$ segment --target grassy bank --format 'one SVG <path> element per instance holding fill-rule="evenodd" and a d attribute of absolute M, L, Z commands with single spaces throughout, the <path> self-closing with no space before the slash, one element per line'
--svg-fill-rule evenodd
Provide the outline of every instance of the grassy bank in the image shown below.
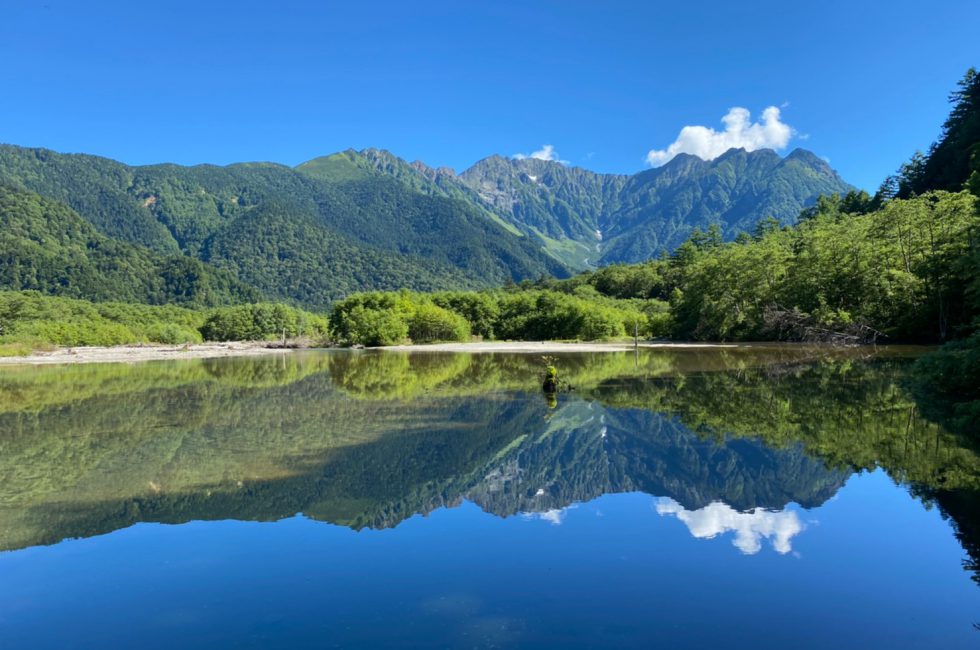
<path fill-rule="evenodd" d="M 97 303 L 76 299 L 46 296 L 32 291 L 18 292 L 0 291 L 0 356 L 23 356 L 35 350 L 48 350 L 58 346 L 107 346 L 142 343 L 179 344 L 209 341 L 255 341 L 279 338 L 284 332 L 287 337 L 305 336 L 315 340 L 326 338 L 328 327 L 324 317 L 281 304 L 263 303 L 208 309 L 192 309 L 175 306 L 155 306 L 115 302 Z"/>

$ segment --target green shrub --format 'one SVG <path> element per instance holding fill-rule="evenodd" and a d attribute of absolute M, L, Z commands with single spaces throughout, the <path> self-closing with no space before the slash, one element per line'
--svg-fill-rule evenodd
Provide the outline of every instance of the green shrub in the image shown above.
<path fill-rule="evenodd" d="M 27 356 L 31 354 L 34 348 L 28 343 L 24 342 L 0 343 L 0 357 L 8 357 Z"/>
<path fill-rule="evenodd" d="M 468 341 L 470 337 L 470 326 L 466 319 L 460 315 L 431 303 L 422 303 L 416 307 L 415 311 L 408 322 L 408 336 L 415 343 L 426 343 L 442 341 Z"/>
<path fill-rule="evenodd" d="M 285 333 L 286 337 L 305 336 L 325 336 L 328 329 L 327 321 L 323 318 L 282 304 L 258 303 L 217 309 L 211 312 L 201 327 L 200 332 L 204 339 L 211 341 L 248 341 L 274 339 Z"/>
<path fill-rule="evenodd" d="M 469 324 L 472 334 L 488 339 L 493 339 L 495 335 L 494 327 L 500 316 L 500 307 L 494 294 L 483 292 L 440 292 L 432 295 L 432 299 L 435 304 L 462 316 Z"/>
<path fill-rule="evenodd" d="M 152 326 L 146 330 L 146 338 L 151 342 L 174 345 L 189 343 L 201 343 L 203 340 L 201 333 L 197 330 L 184 327 L 172 323 L 170 324 L 157 324 Z"/>
<path fill-rule="evenodd" d="M 19 325 L 16 329 L 16 337 L 22 339 L 34 339 L 62 346 L 108 346 L 135 343 L 138 339 L 132 330 L 122 324 L 91 319 L 81 319 L 77 321 L 32 321 Z"/>
<path fill-rule="evenodd" d="M 344 341 L 351 344 L 358 344 L 370 346 L 382 346 L 393 345 L 404 342 L 408 336 L 409 329 L 407 323 L 399 314 L 394 311 L 379 309 L 371 309 L 358 305 L 345 314 L 343 320 Z"/>

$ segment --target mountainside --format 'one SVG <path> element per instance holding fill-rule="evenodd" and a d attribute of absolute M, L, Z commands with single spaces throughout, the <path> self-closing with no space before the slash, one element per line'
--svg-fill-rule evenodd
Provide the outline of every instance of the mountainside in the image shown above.
<path fill-rule="evenodd" d="M 303 164 L 298 169 L 267 163 L 185 167 L 171 164 L 131 167 L 109 159 L 0 145 L 0 183 L 66 203 L 105 237 L 200 261 L 232 273 L 267 296 L 319 307 L 356 290 L 409 288 L 422 290 L 484 287 L 548 275 L 567 276 L 568 268 L 500 219 L 467 200 L 417 190 L 351 157 L 340 154 Z"/>
<path fill-rule="evenodd" d="M 192 306 L 207 306 L 256 301 L 261 294 L 236 279 L 232 274 L 209 267 L 201 261 L 177 254 L 164 254 L 104 236 L 67 206 L 32 193 L 0 186 L 0 289 L 35 290 L 54 295 L 155 304 L 177 303 Z"/>
<path fill-rule="evenodd" d="M 687 239 L 693 230 L 717 224 L 727 240 L 752 229 L 760 220 L 771 216 L 784 223 L 794 223 L 801 210 L 822 194 L 845 193 L 852 189 L 820 157 L 798 148 L 784 158 L 769 149 L 750 152 L 734 148 L 711 162 L 683 153 L 665 165 L 630 176 L 600 174 L 550 161 L 493 157 L 481 161 L 459 175 L 461 179 L 521 231 L 541 236 L 547 249 L 566 253 L 560 257 L 577 268 L 619 262 L 638 262 L 669 251 Z"/>
<path fill-rule="evenodd" d="M 168 164 L 135 167 L 99 157 L 0 145 L 0 184 L 64 203 L 93 228 L 72 244 L 84 248 L 94 235 L 127 248 L 127 256 L 167 255 L 172 264 L 197 264 L 230 289 L 234 280 L 254 288 L 254 294 L 320 308 L 356 290 L 409 288 L 420 290 L 485 287 L 544 276 L 566 277 L 570 271 L 616 262 L 645 260 L 678 246 L 695 229 L 717 224 L 728 239 L 751 229 L 765 216 L 791 223 L 818 195 L 845 192 L 850 189 L 822 159 L 800 149 L 783 158 L 771 151 L 732 150 L 711 162 L 683 154 L 665 165 L 632 176 L 601 174 L 551 161 L 490 156 L 461 173 L 406 161 L 384 150 L 346 151 L 314 159 L 293 168 L 273 163 L 183 166 Z M 167 293 L 146 288 L 110 297 L 153 295 L 153 301 Z M 105 292 L 78 289 L 72 296 L 100 298 Z M 15 257 L 19 248 L 8 241 L 1 253 Z"/>
<path fill-rule="evenodd" d="M 601 244 L 606 215 L 617 207 L 620 195 L 629 177 L 617 175 L 605 175 L 551 161 L 532 159 L 512 159 L 493 156 L 478 162 L 459 176 L 461 180 L 476 191 L 480 197 L 519 229 L 541 239 L 546 248 L 578 269 L 596 265 L 601 255 Z"/>

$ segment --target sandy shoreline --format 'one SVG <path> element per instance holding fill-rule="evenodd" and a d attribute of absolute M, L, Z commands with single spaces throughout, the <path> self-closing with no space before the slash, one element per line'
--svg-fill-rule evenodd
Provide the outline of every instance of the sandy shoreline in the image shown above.
<path fill-rule="evenodd" d="M 33 365 L 95 363 L 129 363 L 162 360 L 178 360 L 263 355 L 277 353 L 290 353 L 290 349 L 271 348 L 260 342 L 230 342 L 201 344 L 185 346 L 159 345 L 60 348 L 49 352 L 35 352 L 27 356 L 0 357 L 0 365 Z"/>
<path fill-rule="evenodd" d="M 270 347 L 268 342 L 226 342 L 183 346 L 161 345 L 135 345 L 108 347 L 87 347 L 61 348 L 47 352 L 36 351 L 27 356 L 0 357 L 0 366 L 96 363 L 133 363 L 147 361 L 197 359 L 254 356 L 291 353 L 294 349 Z M 635 347 L 631 341 L 607 342 L 494 341 L 488 342 L 446 343 L 376 347 L 369 350 L 406 352 L 469 353 L 514 353 L 543 354 L 584 352 L 591 353 L 631 351 Z M 640 342 L 638 347 L 642 349 L 676 350 L 683 349 L 727 349 L 744 348 L 769 349 L 810 347 L 828 349 L 822 345 L 778 342 L 728 343 L 659 342 Z M 835 350 L 848 349 L 830 346 Z"/>
<path fill-rule="evenodd" d="M 573 352 L 614 352 L 634 350 L 634 342 L 591 342 L 507 341 L 496 342 L 446 343 L 415 345 L 401 345 L 376 348 L 371 349 L 394 351 L 439 352 L 463 352 L 550 353 Z M 645 349 L 729 348 L 740 347 L 740 344 L 712 343 L 704 343 L 640 342 L 637 347 Z"/>

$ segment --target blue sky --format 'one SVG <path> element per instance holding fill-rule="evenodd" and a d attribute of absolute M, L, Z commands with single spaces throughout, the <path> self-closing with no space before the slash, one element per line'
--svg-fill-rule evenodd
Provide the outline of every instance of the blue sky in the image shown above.
<path fill-rule="evenodd" d="M 751 111 L 746 133 L 752 142 L 769 142 L 766 130 L 750 129 L 769 105 L 779 108 L 775 143 L 784 124 L 792 132 L 783 153 L 799 145 L 827 158 L 846 180 L 872 190 L 907 157 L 933 142 L 949 109 L 946 98 L 969 65 L 980 66 L 980 2 L 744 2 L 425 2 L 86 2 L 59 0 L 1 0 L 4 27 L 0 45 L 0 142 L 109 156 L 133 164 L 173 161 L 184 164 L 268 160 L 291 164 L 345 148 L 382 147 L 406 158 L 462 169 L 488 154 L 530 154 L 550 144 L 560 159 L 599 171 L 632 173 L 648 167 L 651 150 L 667 151 L 683 127 L 701 125 L 722 132 L 721 118 L 734 106 Z"/>

